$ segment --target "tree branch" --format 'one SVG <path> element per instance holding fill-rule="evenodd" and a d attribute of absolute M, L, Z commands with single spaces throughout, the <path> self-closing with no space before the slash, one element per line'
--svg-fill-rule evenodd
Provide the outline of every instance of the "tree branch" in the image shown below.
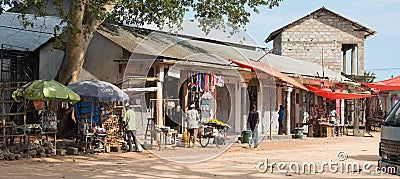
<path fill-rule="evenodd" d="M 103 23 L 107 15 L 116 5 L 116 0 L 110 0 L 100 7 L 101 12 L 99 13 L 94 12 L 93 9 L 94 8 L 86 8 L 86 15 L 84 21 L 85 22 L 84 27 L 82 30 L 84 30 L 84 34 L 86 34 L 86 36 L 85 38 L 89 39 L 94 33 L 100 25 L 101 24 Z M 88 3 L 87 6 L 90 6 Z"/>

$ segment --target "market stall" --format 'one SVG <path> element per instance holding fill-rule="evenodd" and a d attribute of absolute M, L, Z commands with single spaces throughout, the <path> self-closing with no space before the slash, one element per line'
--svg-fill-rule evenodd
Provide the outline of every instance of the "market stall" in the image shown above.
<path fill-rule="evenodd" d="M 40 124 L 26 124 L 26 118 L 24 122 L 26 134 L 28 135 L 28 144 L 30 144 L 30 140 L 31 136 L 38 137 L 43 145 L 42 136 L 46 136 L 46 141 L 48 141 L 49 135 L 53 136 L 54 142 L 54 149 L 56 148 L 56 144 L 57 124 L 58 121 L 55 112 L 50 109 L 48 103 L 49 101 L 58 100 L 65 102 L 75 103 L 81 100 L 80 96 L 65 86 L 58 82 L 53 80 L 38 80 L 28 83 L 20 88 L 13 92 L 12 96 L 14 99 L 21 98 L 30 100 L 34 101 L 34 106 L 39 112 L 40 120 Z M 65 104 L 63 106 L 67 107 L 69 105 Z M 29 157 L 29 151 L 28 154 Z"/>
<path fill-rule="evenodd" d="M 202 120 L 210 119 L 214 118 L 217 110 L 216 101 L 215 102 L 216 96 L 216 92 L 218 87 L 220 88 L 224 87 L 224 80 L 221 74 L 206 73 L 198 72 L 191 72 L 189 71 L 187 75 L 188 76 L 187 80 L 188 84 L 187 94 L 187 104 L 195 104 L 195 108 L 199 111 Z"/>
<path fill-rule="evenodd" d="M 359 99 L 368 98 L 372 95 L 368 93 L 349 93 L 337 91 L 333 91 L 329 88 L 324 88 L 312 86 L 307 85 L 306 87 L 312 92 L 323 98 L 319 104 L 310 104 L 308 114 L 308 121 L 302 124 L 308 126 L 308 137 L 332 137 L 336 135 L 341 135 L 346 126 L 345 122 L 340 117 L 340 107 L 341 105 L 340 100 L 344 99 L 345 100 Z M 336 127 L 337 134 L 334 133 Z"/>
<path fill-rule="evenodd" d="M 87 150 L 92 150 L 92 144 L 94 143 L 96 147 L 101 151 L 109 151 L 111 147 L 119 148 L 124 141 L 123 134 L 121 127 L 122 111 L 123 107 L 116 106 L 118 103 L 122 105 L 124 100 L 129 100 L 129 96 L 113 84 L 107 82 L 95 80 L 88 80 L 70 84 L 69 88 L 81 96 L 82 101 L 75 106 L 77 118 L 80 122 L 79 130 L 82 140 L 85 140 L 86 144 Z"/>
<path fill-rule="evenodd" d="M 187 99 L 185 99 L 187 105 L 194 105 L 196 110 L 199 112 L 200 118 L 202 122 L 202 126 L 199 130 L 200 142 L 203 147 L 207 146 L 210 138 L 214 138 L 217 134 L 219 130 L 223 128 L 219 124 L 215 123 L 217 116 L 220 120 L 223 117 L 220 113 L 224 112 L 223 104 L 228 101 L 225 101 L 218 103 L 221 106 L 218 106 L 219 110 L 217 108 L 217 94 L 221 94 L 216 92 L 224 87 L 225 87 L 224 80 L 223 76 L 221 74 L 187 71 Z M 190 146 L 190 141 L 186 136 L 186 140 L 184 142 L 186 146 Z M 214 122 L 210 122 L 211 118 L 215 120 Z"/>

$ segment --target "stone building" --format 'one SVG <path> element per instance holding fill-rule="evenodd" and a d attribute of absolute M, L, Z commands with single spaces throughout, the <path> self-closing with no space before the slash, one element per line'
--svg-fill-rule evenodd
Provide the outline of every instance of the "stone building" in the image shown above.
<path fill-rule="evenodd" d="M 377 33 L 376 32 L 356 22 L 342 16 L 323 7 L 271 33 L 265 41 L 267 43 L 273 40 L 273 53 L 276 54 L 305 60 L 323 65 L 336 72 L 354 76 L 362 76 L 364 73 L 364 43 L 365 39 Z M 320 77 L 324 77 L 324 74 L 319 74 Z"/>

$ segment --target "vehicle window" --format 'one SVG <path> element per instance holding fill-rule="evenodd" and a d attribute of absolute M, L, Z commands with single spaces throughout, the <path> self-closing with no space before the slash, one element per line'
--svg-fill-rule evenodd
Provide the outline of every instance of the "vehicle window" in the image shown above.
<path fill-rule="evenodd" d="M 385 122 L 390 123 L 400 123 L 400 101 L 398 102 L 397 102 L 395 106 L 392 109 L 386 119 Z"/>

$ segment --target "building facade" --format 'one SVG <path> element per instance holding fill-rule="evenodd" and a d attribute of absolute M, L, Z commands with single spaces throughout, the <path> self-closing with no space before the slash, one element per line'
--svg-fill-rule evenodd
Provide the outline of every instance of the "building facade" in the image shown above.
<path fill-rule="evenodd" d="M 273 41 L 273 53 L 276 54 L 305 60 L 323 65 L 336 72 L 348 75 L 361 76 L 364 74 L 364 42 L 366 38 L 375 34 L 376 32 L 356 22 L 342 16 L 323 7 L 271 33 L 265 42 Z M 325 74 L 318 74 L 323 77 Z"/>

